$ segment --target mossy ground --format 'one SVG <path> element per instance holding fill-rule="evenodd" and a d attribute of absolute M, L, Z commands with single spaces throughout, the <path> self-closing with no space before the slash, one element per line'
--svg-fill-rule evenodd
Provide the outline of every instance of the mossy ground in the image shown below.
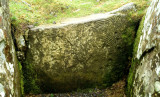
<path fill-rule="evenodd" d="M 10 0 L 10 9 L 12 17 L 12 20 L 18 22 L 16 23 L 25 24 L 31 24 L 35 25 L 46 24 L 52 24 L 56 22 L 58 22 L 57 23 L 66 19 L 66 18 L 79 17 L 80 17 L 96 13 L 102 13 L 110 11 L 115 9 L 127 3 L 131 2 L 135 2 L 139 7 L 140 11 L 141 10 L 140 14 L 149 4 L 149 1 L 151 0 L 100 0 L 100 2 L 97 2 L 97 0 Z"/>
<path fill-rule="evenodd" d="M 41 92 L 39 86 L 37 85 L 38 83 L 37 82 L 37 78 L 36 71 L 34 71 L 32 65 L 27 62 L 23 62 L 22 65 L 23 63 L 23 77 L 24 75 L 23 81 L 24 85 L 23 83 L 24 87 L 23 85 L 24 89 L 23 89 L 25 94 L 39 94 Z"/>
<path fill-rule="evenodd" d="M 59 93 L 43 94 L 34 95 L 32 94 L 27 95 L 24 97 L 126 97 L 124 89 L 125 87 L 125 79 L 122 80 L 121 80 L 118 82 L 113 84 L 112 86 L 105 89 L 100 90 L 96 88 L 92 89 L 79 90 L 74 92 L 66 93 Z"/>

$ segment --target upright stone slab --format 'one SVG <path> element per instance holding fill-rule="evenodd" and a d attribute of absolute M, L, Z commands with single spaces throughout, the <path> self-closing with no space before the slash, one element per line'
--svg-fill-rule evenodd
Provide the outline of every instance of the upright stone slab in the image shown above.
<path fill-rule="evenodd" d="M 0 96 L 3 97 L 20 97 L 20 83 L 19 79 L 20 79 L 17 60 L 15 53 L 14 45 L 12 39 L 11 31 L 10 27 L 9 10 L 8 3 L 10 2 L 7 0 L 0 0 Z"/>
<path fill-rule="evenodd" d="M 152 2 L 150 6 L 147 11 L 144 22 L 143 23 L 140 27 L 144 29 L 142 31 L 141 29 L 138 33 L 140 36 L 137 42 L 138 45 L 135 45 L 135 49 L 137 50 L 135 55 L 130 73 L 128 80 L 128 91 L 130 96 L 133 97 L 160 97 L 160 0 L 152 0 Z"/>
<path fill-rule="evenodd" d="M 108 86 L 120 79 L 124 75 L 127 65 L 128 56 L 131 55 L 132 49 L 132 44 L 134 40 L 135 29 L 136 23 L 129 21 L 131 17 L 127 16 L 127 12 L 135 11 L 135 4 L 131 3 L 124 7 L 126 8 L 121 8 L 115 11 L 107 13 L 101 14 L 97 14 L 81 18 L 78 18 L 73 21 L 70 21 L 63 24 L 47 26 L 42 26 L 34 28 L 29 32 L 28 47 L 26 57 L 26 61 L 23 63 L 25 75 L 25 91 L 32 92 L 33 87 L 32 83 L 37 84 L 40 89 L 44 92 L 63 92 L 75 90 L 81 88 L 89 88 L 99 86 Z"/>

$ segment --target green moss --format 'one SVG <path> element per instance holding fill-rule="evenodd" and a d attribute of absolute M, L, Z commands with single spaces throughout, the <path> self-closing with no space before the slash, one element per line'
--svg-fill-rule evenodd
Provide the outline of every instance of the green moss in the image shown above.
<path fill-rule="evenodd" d="M 135 39 L 136 27 L 137 22 L 131 22 L 131 24 L 130 22 L 131 26 L 125 29 L 122 35 L 122 38 L 123 44 L 122 44 L 124 49 L 122 49 L 124 50 L 120 49 L 121 50 L 118 54 L 117 52 L 116 55 L 114 58 L 115 60 L 119 60 L 117 61 L 119 62 L 115 61 L 116 62 L 112 61 L 111 64 L 112 65 L 118 64 L 118 66 L 113 67 L 115 68 L 110 68 L 110 70 L 105 70 L 108 71 L 105 75 L 104 78 L 104 82 L 103 86 L 106 87 L 110 86 L 115 82 L 122 78 L 127 72 L 126 73 L 127 69 L 127 63 L 131 60 L 128 60 L 132 57 L 133 45 Z M 108 79 L 109 78 L 111 79 Z"/>
<path fill-rule="evenodd" d="M 125 48 L 126 46 L 128 51 L 129 49 L 128 54 L 129 52 L 131 57 L 133 45 L 135 39 L 135 35 L 136 31 L 135 33 L 136 27 L 137 22 L 135 23 L 133 24 L 135 25 L 133 25 L 125 30 L 125 31 L 122 36 L 122 38 L 125 44 Z"/>
<path fill-rule="evenodd" d="M 136 66 L 138 63 L 138 61 L 135 57 L 136 54 L 138 49 L 139 39 L 140 41 L 140 35 L 141 37 L 143 27 L 145 16 L 144 16 L 141 21 L 139 28 L 137 32 L 136 38 L 134 44 L 133 55 L 132 62 L 129 74 L 127 81 L 127 89 L 126 93 L 128 96 L 129 97 L 133 97 L 133 84 L 135 73 Z"/>
<path fill-rule="evenodd" d="M 32 66 L 34 65 L 30 64 L 27 64 L 29 63 L 25 61 L 23 64 L 23 69 L 24 83 L 24 93 L 27 94 L 37 94 L 41 92 L 40 89 L 37 84 L 38 84 L 37 81 L 37 76 L 36 71 L 34 71 Z"/>
<path fill-rule="evenodd" d="M 134 45 L 133 54 L 134 55 L 136 55 L 138 49 L 139 39 L 140 41 L 140 36 L 141 36 L 144 24 L 145 17 L 144 15 L 142 19 L 138 30 L 137 33 Z"/>
<path fill-rule="evenodd" d="M 20 76 L 20 81 L 21 91 L 22 97 L 24 94 L 24 84 L 23 79 L 24 79 L 23 75 L 22 66 L 20 62 L 18 62 L 19 70 L 21 75 Z"/>
<path fill-rule="evenodd" d="M 144 26 L 140 27 L 139 26 L 140 21 L 145 19 L 143 17 L 145 13 L 145 12 L 143 8 L 139 8 L 138 6 L 138 11 L 136 12 L 131 12 L 128 14 L 128 18 L 130 26 L 128 29 L 127 27 L 125 31 L 122 36 L 122 37 L 124 41 L 124 42 L 126 45 L 127 50 L 129 50 L 128 52 L 130 57 L 131 56 L 134 54 L 132 53 L 136 51 L 138 46 L 137 41 L 139 42 L 139 40 L 141 33 L 139 33 L 140 30 L 141 32 L 143 27 Z M 142 21 L 141 23 L 140 25 L 142 25 Z M 134 46 L 134 50 L 133 48 Z M 137 32 L 138 31 L 138 34 Z"/>
<path fill-rule="evenodd" d="M 54 97 L 54 94 L 51 94 L 50 97 Z"/>
<path fill-rule="evenodd" d="M 127 93 L 128 97 L 132 97 L 133 95 L 133 83 L 135 71 L 135 65 L 138 64 L 138 60 L 136 60 L 132 59 L 132 63 L 129 74 L 127 81 L 127 88 L 126 95 Z"/>
<path fill-rule="evenodd" d="M 134 43 L 136 34 L 138 28 L 137 26 L 139 25 L 139 21 L 140 21 L 142 17 L 137 15 L 136 17 L 134 14 L 136 13 L 131 12 L 133 13 L 128 14 L 129 26 L 129 27 L 124 30 L 122 36 L 121 36 L 123 41 L 123 45 L 122 43 L 124 49 L 120 52 L 122 53 L 117 53 L 115 57 L 114 58 L 115 60 L 119 60 L 118 63 L 117 63 L 113 61 L 111 63 L 112 65 L 116 64 L 120 64 L 116 67 L 112 68 L 109 69 L 111 70 L 107 70 L 105 71 L 109 71 L 105 74 L 103 82 L 104 81 L 103 87 L 107 87 L 112 85 L 112 84 L 120 79 L 126 74 L 128 73 L 128 68 L 126 68 L 130 66 L 127 66 L 127 65 L 132 62 L 131 61 L 132 56 L 133 48 Z M 133 15 L 135 16 L 134 18 Z M 107 73 L 110 72 L 112 73 Z M 119 76 L 116 76 L 117 75 Z M 108 79 L 109 78 L 111 79 Z"/>
<path fill-rule="evenodd" d="M 122 64 L 123 63 L 125 62 L 120 63 L 122 62 L 120 62 L 119 64 L 120 65 L 114 68 L 112 68 L 110 72 L 113 72 L 111 73 L 107 72 L 104 77 L 103 83 L 101 87 L 99 88 L 105 88 L 110 86 L 114 83 L 118 81 L 124 76 L 125 72 L 124 71 L 126 66 L 125 65 L 123 69 Z M 122 59 L 123 60 L 126 58 L 122 57 L 120 60 Z"/>

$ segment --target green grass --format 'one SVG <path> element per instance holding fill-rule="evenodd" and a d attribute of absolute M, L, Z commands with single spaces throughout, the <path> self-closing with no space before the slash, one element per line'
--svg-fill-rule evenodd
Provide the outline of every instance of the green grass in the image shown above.
<path fill-rule="evenodd" d="M 139 7 L 140 5 L 140 9 L 143 13 L 143 9 L 147 7 L 149 5 L 149 1 L 151 0 L 102 0 L 99 2 L 98 2 L 95 0 L 10 0 L 10 9 L 12 18 L 12 21 L 16 21 L 17 23 L 30 24 L 38 25 L 43 24 L 51 24 L 55 21 L 57 23 L 58 23 L 66 19 L 66 18 L 79 17 L 80 17 L 96 13 L 102 13 L 110 11 L 119 7 L 125 4 L 131 2 L 135 2 Z M 23 3 L 22 1 L 24 1 L 28 3 L 28 4 Z"/>

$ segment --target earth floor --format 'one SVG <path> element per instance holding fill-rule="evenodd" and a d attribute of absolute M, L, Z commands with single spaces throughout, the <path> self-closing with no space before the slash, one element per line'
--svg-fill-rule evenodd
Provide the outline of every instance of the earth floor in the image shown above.
<path fill-rule="evenodd" d="M 121 80 L 118 82 L 112 85 L 112 86 L 102 90 L 97 89 L 96 88 L 94 92 L 92 91 L 93 92 L 84 93 L 80 92 L 68 93 L 63 93 L 47 94 L 31 95 L 27 95 L 24 97 L 126 97 L 125 93 L 126 79 L 125 77 L 123 80 Z"/>

